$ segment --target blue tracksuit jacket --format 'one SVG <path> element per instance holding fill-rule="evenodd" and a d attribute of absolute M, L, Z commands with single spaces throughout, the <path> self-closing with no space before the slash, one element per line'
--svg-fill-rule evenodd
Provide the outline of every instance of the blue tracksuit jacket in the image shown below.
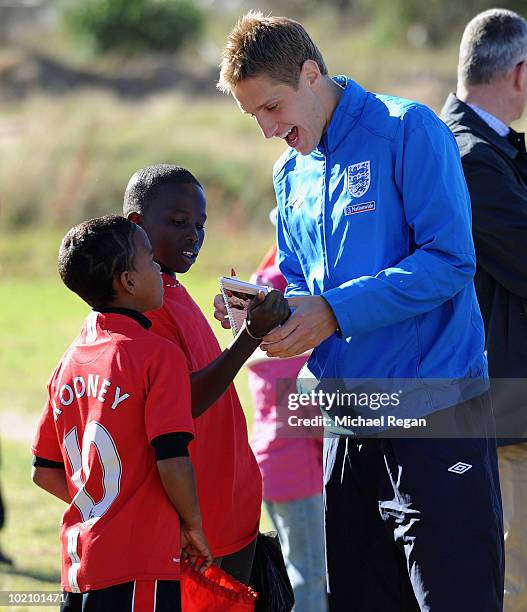
<path fill-rule="evenodd" d="M 317 148 L 306 157 L 289 148 L 276 163 L 273 177 L 279 212 L 277 231 L 280 269 L 288 281 L 287 295 L 322 295 L 334 310 L 343 338 L 333 335 L 314 350 L 308 366 L 315 378 L 485 378 L 487 374 L 483 325 L 472 281 L 475 270 L 475 255 L 472 237 L 470 202 L 454 136 L 429 108 L 412 101 L 367 92 L 352 80 L 341 76 L 334 79 L 345 89 L 328 128 Z M 437 408 L 432 397 L 420 411 L 423 415 Z"/>

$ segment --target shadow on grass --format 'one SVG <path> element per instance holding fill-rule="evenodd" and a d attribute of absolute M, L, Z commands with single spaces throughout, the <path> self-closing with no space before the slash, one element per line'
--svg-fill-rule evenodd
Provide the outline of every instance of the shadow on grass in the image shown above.
<path fill-rule="evenodd" d="M 6 576 L 9 575 L 24 577 L 40 581 L 56 583 L 58 587 L 60 583 L 60 573 L 55 571 L 48 572 L 16 566 L 17 565 L 12 566 L 2 565 L 0 568 L 0 573 Z"/>

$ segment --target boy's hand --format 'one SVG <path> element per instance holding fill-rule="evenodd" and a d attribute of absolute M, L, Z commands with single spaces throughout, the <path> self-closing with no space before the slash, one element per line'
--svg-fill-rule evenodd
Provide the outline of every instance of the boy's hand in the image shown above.
<path fill-rule="evenodd" d="M 213 558 L 208 546 L 207 540 L 201 527 L 190 527 L 181 522 L 181 529 L 180 539 L 181 543 L 182 557 L 190 559 L 192 566 L 201 573 L 211 566 Z"/>
<path fill-rule="evenodd" d="M 258 338 L 261 338 L 286 321 L 290 313 L 288 302 L 280 291 L 272 290 L 266 295 L 261 291 L 253 298 L 249 304 L 247 312 L 247 325 L 251 335 Z"/>
<path fill-rule="evenodd" d="M 224 301 L 222 296 L 223 295 L 219 294 L 214 297 L 214 318 L 220 321 L 223 328 L 226 329 L 231 329 L 230 323 Z"/>

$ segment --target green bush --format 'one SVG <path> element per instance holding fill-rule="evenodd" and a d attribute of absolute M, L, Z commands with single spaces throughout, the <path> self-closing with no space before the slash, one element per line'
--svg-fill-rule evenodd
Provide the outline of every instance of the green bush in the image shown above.
<path fill-rule="evenodd" d="M 66 26 L 75 35 L 89 40 L 96 51 L 101 52 L 116 50 L 131 52 L 137 52 L 147 50 L 177 50 L 190 40 L 200 35 L 204 24 L 204 18 L 201 11 L 192 0 L 81 0 L 66 0 L 63 4 L 63 15 Z"/>

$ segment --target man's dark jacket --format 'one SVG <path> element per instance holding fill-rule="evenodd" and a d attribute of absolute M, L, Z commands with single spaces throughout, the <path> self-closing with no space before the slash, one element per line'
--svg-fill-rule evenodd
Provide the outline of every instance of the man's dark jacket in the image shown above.
<path fill-rule="evenodd" d="M 485 123 L 469 106 L 450 94 L 442 110 L 442 118 L 454 134 L 460 151 L 464 172 L 471 198 L 473 218 L 473 231 L 477 261 L 477 269 L 474 281 L 485 327 L 490 378 L 527 378 L 527 157 L 523 136 L 511 131 L 510 137 L 503 137 Z M 511 436 L 513 431 L 524 430 L 524 423 L 510 420 L 519 410 L 527 417 L 527 402 L 526 385 L 519 382 L 515 390 L 509 383 L 495 400 L 495 406 L 499 436 Z"/>

